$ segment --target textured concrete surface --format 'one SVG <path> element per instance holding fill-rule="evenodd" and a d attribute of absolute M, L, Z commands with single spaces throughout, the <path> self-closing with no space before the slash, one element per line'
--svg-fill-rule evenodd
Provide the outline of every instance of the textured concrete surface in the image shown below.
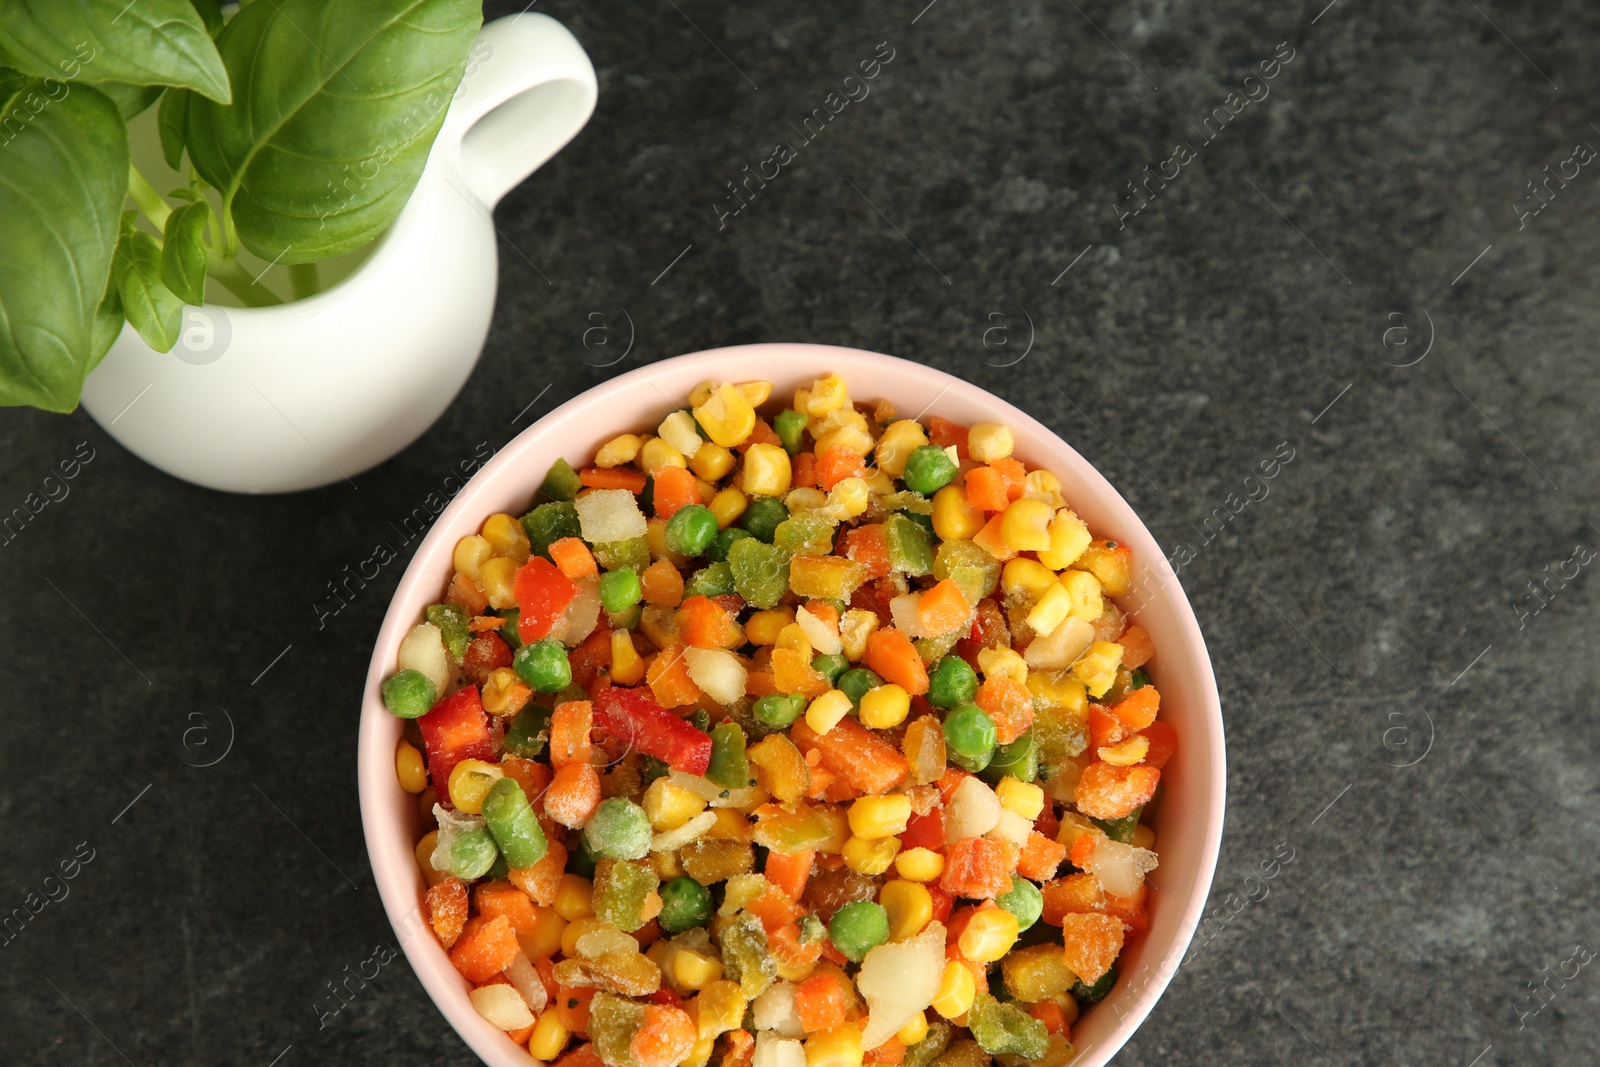
<path fill-rule="evenodd" d="M 1118 1064 L 1590 1064 L 1600 1035 L 1597 908 L 1596 608 L 1587 558 L 1599 544 L 1594 423 L 1598 177 L 1574 147 L 1600 144 L 1593 113 L 1600 11 L 1579 2 L 1117 3 L 623 4 L 549 0 L 593 55 L 603 86 L 595 120 L 573 145 L 502 204 L 500 305 L 482 364 L 451 411 L 416 446 L 349 485 L 273 500 L 220 495 L 175 482 L 128 456 L 82 415 L 1 414 L 0 506 L 9 511 L 80 447 L 93 457 L 0 556 L 5 727 L 0 749 L 0 910 L 11 910 L 78 853 L 67 892 L 0 948 L 0 1045 L 14 1064 L 472 1064 L 402 961 L 385 966 L 342 1008 L 328 990 L 392 938 L 373 889 L 356 809 L 353 715 L 371 641 L 402 563 L 394 563 L 320 630 L 313 604 L 483 441 L 498 446 L 539 413 L 623 368 L 694 349 L 774 338 L 851 344 L 926 361 L 988 387 L 1060 430 L 1126 494 L 1167 546 L 1192 546 L 1182 577 L 1213 649 L 1229 728 L 1230 814 L 1214 900 L 1219 920 Z M 735 216 L 728 189 L 876 54 L 879 74 Z M 1263 493 L 1245 477 L 1285 442 L 1295 455 Z M 1245 880 L 1275 853 L 1294 856 L 1270 881 Z M 1217 508 L 1229 521 L 1208 541 L 1200 526 Z"/>

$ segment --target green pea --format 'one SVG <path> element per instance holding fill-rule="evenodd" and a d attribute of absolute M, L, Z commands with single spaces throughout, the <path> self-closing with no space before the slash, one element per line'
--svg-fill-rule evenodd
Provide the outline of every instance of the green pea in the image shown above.
<path fill-rule="evenodd" d="M 957 465 L 942 448 L 932 445 L 925 445 L 914 449 L 907 459 L 903 480 L 908 489 L 929 496 L 952 481 L 958 472 Z"/>
<path fill-rule="evenodd" d="M 670 935 L 695 927 L 707 925 L 713 913 L 713 901 L 709 890 L 694 879 L 684 876 L 670 880 L 660 888 L 662 904 L 658 919 L 663 931 Z"/>
<path fill-rule="evenodd" d="M 544 857 L 547 851 L 547 843 L 544 833 L 520 784 L 513 779 L 503 777 L 492 785 L 482 802 L 482 812 L 488 828 L 509 867 L 520 869 L 532 866 Z"/>
<path fill-rule="evenodd" d="M 714 562 L 727 562 L 728 552 L 733 542 L 739 539 L 753 536 L 749 531 L 735 527 L 730 527 L 719 532 L 707 552 L 708 557 Z"/>
<path fill-rule="evenodd" d="M 1020 932 L 1028 929 L 1034 925 L 1042 915 L 1043 899 L 1041 890 L 1030 880 L 1020 877 L 1013 877 L 1011 889 L 995 898 L 995 902 L 1002 908 L 1010 912 L 1017 918 Z"/>
<path fill-rule="evenodd" d="M 751 501 L 742 517 L 740 525 L 754 537 L 768 544 L 772 543 L 777 526 L 789 516 L 788 508 L 776 497 L 757 497 Z"/>
<path fill-rule="evenodd" d="M 468 881 L 481 877 L 489 871 L 499 855 L 494 839 L 486 827 L 451 834 L 448 846 L 444 851 L 442 867 L 448 873 Z"/>
<path fill-rule="evenodd" d="M 710 597 L 721 596 L 736 593 L 731 567 L 725 562 L 715 562 L 694 572 L 684 586 L 684 598 L 699 595 Z"/>
<path fill-rule="evenodd" d="M 414 719 L 426 714 L 432 707 L 437 697 L 434 685 L 428 677 L 417 670 L 408 668 L 399 671 L 384 682 L 381 689 L 383 703 L 390 712 L 399 718 Z"/>
<path fill-rule="evenodd" d="M 598 586 L 598 593 L 602 608 L 609 613 L 618 613 L 626 610 L 642 600 L 642 589 L 637 573 L 629 566 L 600 575 Z"/>
<path fill-rule="evenodd" d="M 667 521 L 665 527 L 665 545 L 669 551 L 696 558 L 708 549 L 717 535 L 718 529 L 714 513 L 707 507 L 697 504 L 681 507 Z"/>
<path fill-rule="evenodd" d="M 811 665 L 813 669 L 826 676 L 831 684 L 835 683 L 838 679 L 850 666 L 849 660 L 845 656 L 837 654 L 818 654 L 813 660 Z"/>
<path fill-rule="evenodd" d="M 616 860 L 638 860 L 648 855 L 652 831 L 647 815 L 638 804 L 619 796 L 602 801 L 584 828 L 584 837 L 596 855 Z"/>
<path fill-rule="evenodd" d="M 848 960 L 860 963 L 871 949 L 889 940 L 889 926 L 887 912 L 883 906 L 869 901 L 855 901 L 846 904 L 835 912 L 828 926 L 829 936 L 834 945 Z"/>
<path fill-rule="evenodd" d="M 936 707 L 949 710 L 960 704 L 970 702 L 974 699 L 978 686 L 977 674 L 966 660 L 956 655 L 948 655 L 941 659 L 929 676 L 928 702 Z"/>
<path fill-rule="evenodd" d="M 859 709 L 860 701 L 863 695 L 871 689 L 884 684 L 884 680 L 875 672 L 867 668 L 857 667 L 843 672 L 834 682 L 835 687 L 850 698 L 853 707 Z"/>
<path fill-rule="evenodd" d="M 513 668 L 520 678 L 539 692 L 556 693 L 570 685 L 572 677 L 570 664 L 565 647 L 557 640 L 547 638 L 525 646 L 517 651 L 513 659 Z"/>
<path fill-rule="evenodd" d="M 780 413 L 774 418 L 773 427 L 786 451 L 792 456 L 797 454 L 802 450 L 803 444 L 802 436 L 809 420 L 805 414 L 791 408 Z"/>
<path fill-rule="evenodd" d="M 785 727 L 790 725 L 805 711 L 806 699 L 802 694 L 770 694 L 758 698 L 753 705 L 753 713 L 758 720 L 767 725 L 777 727 Z"/>
<path fill-rule="evenodd" d="M 987 767 L 994 754 L 996 742 L 996 727 L 991 717 L 974 703 L 963 703 L 948 713 L 943 724 L 950 761 L 965 770 L 975 773 Z"/>

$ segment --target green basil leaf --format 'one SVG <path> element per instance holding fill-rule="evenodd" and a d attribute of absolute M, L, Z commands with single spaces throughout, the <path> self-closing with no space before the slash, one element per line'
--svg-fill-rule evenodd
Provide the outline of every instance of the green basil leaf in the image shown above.
<path fill-rule="evenodd" d="M 212 212 L 206 203 L 190 203 L 173 211 L 167 221 L 162 244 L 160 277 L 164 285 L 187 304 L 198 306 L 204 303 L 204 289 L 207 261 L 207 252 L 204 241 L 204 230 Z"/>
<path fill-rule="evenodd" d="M 231 99 L 227 74 L 201 15 L 188 0 L 22 0 L 6 0 L 4 17 L 0 19 L 0 46 L 17 69 L 33 75 L 61 80 L 186 86 L 225 104 Z"/>
<path fill-rule="evenodd" d="M 144 111 L 162 95 L 163 87 L 159 85 L 135 85 L 118 82 L 94 82 L 94 87 L 107 96 L 117 105 L 119 112 L 126 122 Z"/>
<path fill-rule="evenodd" d="M 196 172 L 221 193 L 241 241 L 261 258 L 290 264 L 316 261 L 358 248 L 388 227 L 413 192 L 482 20 L 481 0 L 369 0 L 361 5 L 329 4 L 322 0 L 276 0 L 244 6 L 223 29 L 217 43 L 242 106 L 225 108 L 196 96 L 189 101 L 185 141 Z"/>
<path fill-rule="evenodd" d="M 170 87 L 162 98 L 158 111 L 158 129 L 163 156 L 168 166 L 175 170 L 179 169 L 184 153 L 184 128 L 189 94 L 188 90 Z"/>
<path fill-rule="evenodd" d="M 90 354 L 86 370 L 92 371 L 104 357 L 121 332 L 126 319 L 122 307 L 113 269 L 107 283 L 107 290 L 96 311 L 91 328 Z"/>
<path fill-rule="evenodd" d="M 104 351 L 97 312 L 107 291 L 129 169 L 126 126 L 109 98 L 89 87 L 70 87 L 0 71 L 0 282 L 0 405 L 28 404 L 64 413 L 76 407 L 84 376 Z"/>
<path fill-rule="evenodd" d="M 219 0 L 191 0 L 192 4 L 201 17 L 208 32 L 214 36 L 224 25 L 224 18 Z"/>
<path fill-rule="evenodd" d="M 128 320 L 152 349 L 162 352 L 169 351 L 176 341 L 182 324 L 183 302 L 164 285 L 161 279 L 161 246 L 148 234 L 126 224 L 117 247 L 115 273 L 118 295 Z"/>

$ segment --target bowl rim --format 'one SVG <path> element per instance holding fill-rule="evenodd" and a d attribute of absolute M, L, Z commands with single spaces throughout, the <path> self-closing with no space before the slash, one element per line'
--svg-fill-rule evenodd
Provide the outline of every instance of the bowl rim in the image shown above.
<path fill-rule="evenodd" d="M 1063 437 L 1018 407 L 980 386 L 933 367 L 891 355 L 842 346 L 794 342 L 769 342 L 707 349 L 649 363 L 583 390 L 522 430 L 483 464 L 441 511 L 414 550 L 392 596 L 375 641 L 364 688 L 357 751 L 359 803 L 369 861 L 384 910 L 421 985 L 455 1031 L 484 1062 L 494 1065 L 530 1062 L 511 1056 L 504 1034 L 480 1017 L 464 996 L 450 997 L 433 955 L 439 953 L 415 895 L 414 845 L 394 846 L 390 815 L 379 792 L 394 789 L 392 734 L 398 721 L 385 710 L 378 692 L 400 637 L 418 620 L 415 612 L 402 616 L 398 608 L 422 587 L 440 588 L 441 580 L 428 574 L 440 554 L 453 550 L 444 533 L 465 511 L 482 511 L 476 497 L 518 467 L 525 452 L 546 446 L 544 438 L 571 419 L 643 387 L 655 391 L 664 409 L 672 404 L 652 379 L 688 365 L 740 358 L 756 377 L 774 362 L 837 371 L 849 381 L 851 368 L 869 365 L 890 376 L 912 375 L 940 386 L 918 417 L 931 409 L 952 388 L 975 391 L 1006 425 L 1021 430 L 1064 456 L 1082 481 L 1139 541 L 1171 605 L 1196 674 L 1194 680 L 1209 738 L 1201 760 L 1209 777 L 1199 863 L 1172 940 L 1157 960 L 1147 961 L 1148 936 L 1135 943 L 1140 970 L 1148 972 L 1130 1010 L 1120 1012 L 1111 1034 L 1079 1050 L 1072 1067 L 1102 1067 L 1136 1032 L 1175 975 L 1200 924 L 1215 876 L 1226 812 L 1226 758 L 1223 717 L 1211 658 L 1197 619 L 1179 579 L 1143 520 L 1117 489 Z M 430 935 L 420 943 L 416 935 L 424 930 Z"/>

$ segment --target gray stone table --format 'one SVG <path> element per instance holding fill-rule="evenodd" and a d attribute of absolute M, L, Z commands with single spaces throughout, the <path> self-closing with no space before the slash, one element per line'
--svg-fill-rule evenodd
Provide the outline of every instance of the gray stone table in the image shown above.
<path fill-rule="evenodd" d="M 392 937 L 372 883 L 355 802 L 355 712 L 373 636 L 403 563 L 393 564 L 321 628 L 313 605 L 484 441 L 496 448 L 540 413 L 620 370 L 706 346 L 779 339 L 849 344 L 921 360 L 987 387 L 1056 428 L 1115 482 L 1169 549 L 1191 546 L 1182 578 L 1211 644 L 1228 724 L 1230 811 L 1213 901 L 1221 917 L 1118 1064 L 1594 1064 L 1600 972 L 1530 988 L 1600 944 L 1596 607 L 1586 558 L 1596 545 L 1600 178 L 1574 149 L 1600 143 L 1594 5 L 1498 0 L 1044 3 L 545 3 L 589 50 L 601 77 L 600 109 L 578 140 L 500 205 L 502 285 L 484 359 L 454 406 L 413 448 L 349 484 L 277 499 L 222 495 L 173 481 L 125 453 L 83 414 L 0 413 L 0 510 L 10 510 L 77 449 L 93 456 L 59 499 L 0 550 L 4 730 L 0 748 L 0 911 L 19 906 L 61 862 L 92 854 L 61 898 L 0 949 L 0 1059 L 15 1064 L 473 1064 L 403 961 L 388 965 L 335 1016 L 327 989 Z M 879 75 L 746 202 L 728 192 L 864 61 L 879 57 Z M 204 770 L 199 741 L 222 733 L 221 707 L 237 729 L 231 753 Z M 1281 843 L 1293 852 L 1263 897 L 1244 881 Z M 1280 446 L 1294 453 L 1265 494 L 1247 475 Z"/>

